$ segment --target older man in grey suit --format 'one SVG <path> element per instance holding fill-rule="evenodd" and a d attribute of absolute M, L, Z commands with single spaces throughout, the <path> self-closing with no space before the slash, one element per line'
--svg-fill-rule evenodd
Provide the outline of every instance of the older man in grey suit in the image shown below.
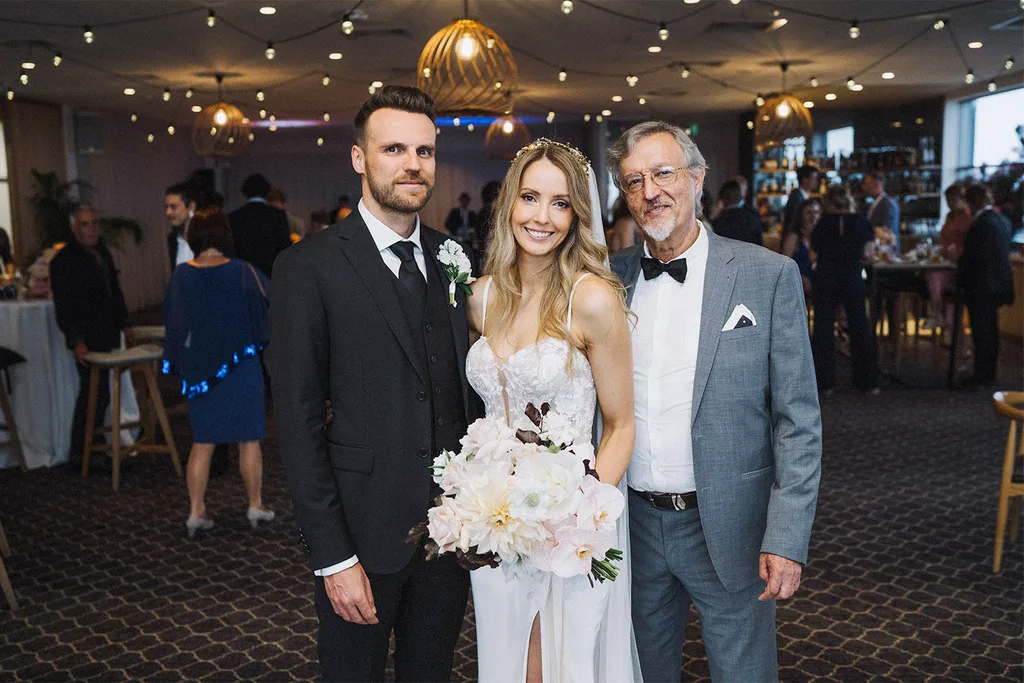
<path fill-rule="evenodd" d="M 609 151 L 610 166 L 644 235 L 644 244 L 616 255 L 612 266 L 628 288 L 629 302 L 638 319 L 633 335 L 637 439 L 628 475 L 633 579 L 633 618 L 644 681 L 679 681 L 685 626 L 690 603 L 699 612 L 713 680 L 745 682 L 778 680 L 774 601 L 791 597 L 799 586 L 817 499 L 821 452 L 820 417 L 799 272 L 794 262 L 759 247 L 718 237 L 698 221 L 706 162 L 682 128 L 655 120 L 632 127 Z"/>

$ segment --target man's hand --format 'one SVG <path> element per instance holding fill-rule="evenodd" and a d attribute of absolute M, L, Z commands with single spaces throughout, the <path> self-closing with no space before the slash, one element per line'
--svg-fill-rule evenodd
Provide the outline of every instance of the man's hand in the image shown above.
<path fill-rule="evenodd" d="M 377 624 L 376 610 L 369 581 L 361 565 L 358 563 L 352 567 L 332 575 L 324 577 L 326 592 L 336 613 L 344 619 L 352 623 L 364 625 Z"/>
<path fill-rule="evenodd" d="M 73 354 L 76 361 L 79 365 L 86 365 L 84 358 L 89 352 L 88 347 L 83 343 L 82 343 L 75 346 L 73 350 Z"/>
<path fill-rule="evenodd" d="M 802 564 L 780 556 L 766 553 L 760 553 L 760 578 L 767 583 L 765 591 L 759 596 L 758 601 L 774 600 L 784 600 L 790 598 L 799 588 L 802 571 Z"/>

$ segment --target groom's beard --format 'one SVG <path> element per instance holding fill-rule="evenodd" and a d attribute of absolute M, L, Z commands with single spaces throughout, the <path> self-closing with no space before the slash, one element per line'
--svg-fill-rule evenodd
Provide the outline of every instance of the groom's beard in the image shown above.
<path fill-rule="evenodd" d="M 433 182 L 418 173 L 407 174 L 394 180 L 381 182 L 372 173 L 367 173 L 366 177 L 371 194 L 376 202 L 383 208 L 399 213 L 410 214 L 416 213 L 422 209 L 430 199 L 433 189 Z M 411 195 L 399 189 L 400 183 L 417 182 L 425 188 L 425 192 L 421 196 Z"/>

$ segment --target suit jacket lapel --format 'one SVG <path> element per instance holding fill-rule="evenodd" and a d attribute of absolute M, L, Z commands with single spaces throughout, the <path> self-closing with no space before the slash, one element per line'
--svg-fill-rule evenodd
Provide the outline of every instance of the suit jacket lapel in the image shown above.
<path fill-rule="evenodd" d="M 701 323 L 699 337 L 692 410 L 692 421 L 696 420 L 701 400 L 707 385 L 721 335 L 721 330 L 731 312 L 728 307 L 730 303 L 738 269 L 734 259 L 734 253 L 725 240 L 708 231 L 709 244 L 701 313 Z"/>
<path fill-rule="evenodd" d="M 457 287 L 456 292 L 456 307 L 446 304 L 455 346 L 457 364 L 461 380 L 463 400 L 465 412 L 469 416 L 469 387 L 466 372 L 466 361 L 469 345 L 469 333 L 467 316 L 468 306 L 466 299 L 466 294 Z M 450 283 L 436 255 L 443 241 L 443 236 L 421 225 L 421 245 L 424 251 L 427 264 L 434 269 L 446 295 Z"/>
<path fill-rule="evenodd" d="M 342 248 L 348 259 L 363 281 L 368 291 L 420 378 L 425 384 L 429 384 L 427 374 L 414 343 L 409 326 L 395 287 L 396 278 L 384 263 L 365 223 L 356 211 L 352 216 L 338 225 L 337 232 L 342 242 Z"/>
<path fill-rule="evenodd" d="M 637 245 L 629 255 L 624 264 L 624 271 L 621 275 L 623 284 L 626 288 L 626 300 L 627 306 L 631 306 L 633 297 L 635 291 L 641 268 L 641 258 L 643 254 L 643 249 L 642 245 Z"/>

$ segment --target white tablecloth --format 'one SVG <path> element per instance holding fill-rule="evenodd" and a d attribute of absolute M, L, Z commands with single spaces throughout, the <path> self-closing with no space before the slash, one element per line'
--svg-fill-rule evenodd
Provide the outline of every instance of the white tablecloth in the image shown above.
<path fill-rule="evenodd" d="M 27 466 L 31 468 L 46 467 L 66 462 L 70 446 L 71 430 L 79 380 L 74 360 L 57 325 L 53 302 L 49 300 L 37 301 L 0 302 L 0 345 L 16 351 L 28 360 L 10 369 L 12 388 L 11 401 Z M 130 374 L 126 372 L 122 378 L 122 421 L 137 420 L 139 412 Z M 0 446 L 0 468 L 15 466 L 17 461 L 5 446 Z M 130 441 L 130 435 L 122 433 L 122 442 Z"/>

